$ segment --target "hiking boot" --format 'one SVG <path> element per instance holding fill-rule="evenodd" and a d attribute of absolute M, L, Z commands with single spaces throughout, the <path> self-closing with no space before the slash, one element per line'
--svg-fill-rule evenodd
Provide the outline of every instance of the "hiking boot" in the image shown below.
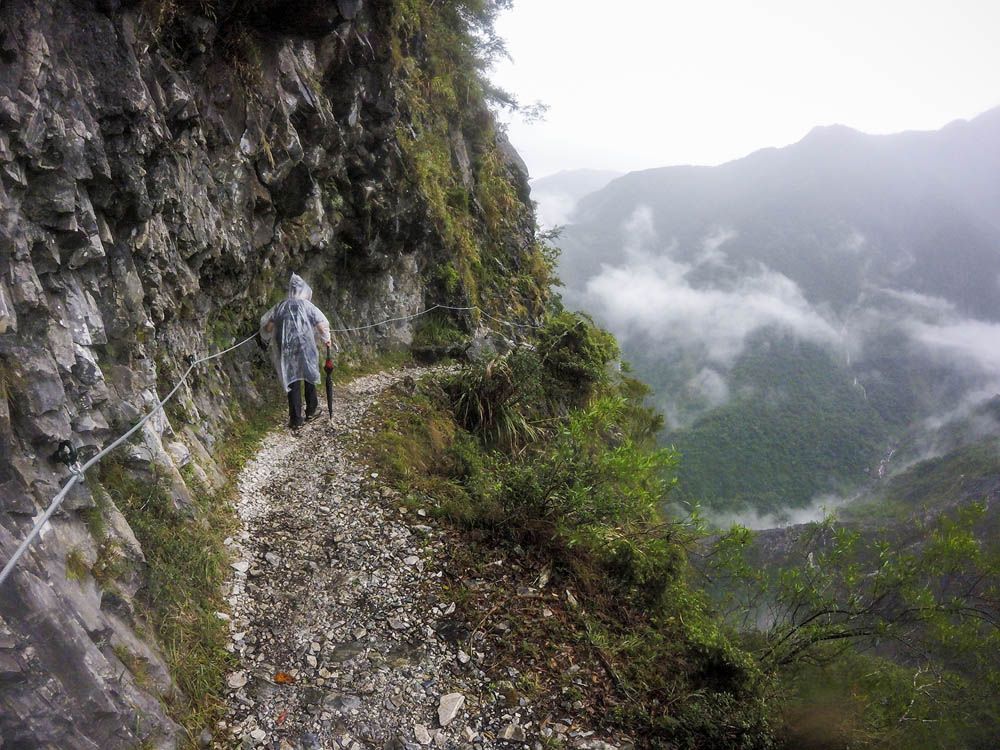
<path fill-rule="evenodd" d="M 317 408 L 317 410 L 311 413 L 306 413 L 305 418 L 305 422 L 310 422 L 320 416 L 320 412 Z"/>

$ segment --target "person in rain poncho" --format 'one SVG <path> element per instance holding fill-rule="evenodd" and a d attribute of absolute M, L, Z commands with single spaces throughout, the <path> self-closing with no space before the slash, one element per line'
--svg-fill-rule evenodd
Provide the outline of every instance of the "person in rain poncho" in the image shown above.
<path fill-rule="evenodd" d="M 296 429 L 319 413 L 316 388 L 321 379 L 317 346 L 317 338 L 329 348 L 332 344 L 328 319 L 311 301 L 312 291 L 308 284 L 294 272 L 289 279 L 287 299 L 274 306 L 261 318 L 260 335 L 269 348 L 275 369 L 288 395 L 290 427 Z M 302 397 L 304 385 L 306 414 L 302 414 Z"/>

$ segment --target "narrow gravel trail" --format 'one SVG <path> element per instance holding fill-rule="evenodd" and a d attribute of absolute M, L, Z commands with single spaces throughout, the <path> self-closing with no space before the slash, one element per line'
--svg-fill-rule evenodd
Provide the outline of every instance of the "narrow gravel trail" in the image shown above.
<path fill-rule="evenodd" d="M 229 715 L 223 733 L 228 747 L 310 750 L 317 748 L 391 748 L 450 747 L 537 746 L 539 726 L 530 706 L 507 707 L 494 696 L 480 667 L 485 655 L 468 647 L 468 625 L 449 618 L 456 607 L 446 598 L 446 578 L 435 561 L 446 538 L 419 515 L 399 509 L 392 490 L 380 486 L 376 470 L 363 465 L 356 454 L 361 418 L 383 390 L 406 377 L 419 377 L 427 370 L 405 370 L 362 377 L 337 390 L 332 423 L 324 417 L 309 424 L 295 436 L 284 430 L 270 434 L 239 478 L 238 512 L 244 528 L 231 542 L 235 563 L 230 595 L 232 644 L 241 666 L 229 676 Z"/>

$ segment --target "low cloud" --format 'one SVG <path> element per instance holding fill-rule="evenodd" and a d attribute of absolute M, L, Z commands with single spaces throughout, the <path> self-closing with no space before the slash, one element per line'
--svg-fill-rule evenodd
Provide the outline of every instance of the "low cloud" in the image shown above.
<path fill-rule="evenodd" d="M 687 388 L 694 396 L 704 401 L 709 408 L 717 407 L 725 403 L 729 397 L 729 387 L 723 375 L 708 367 L 701 369 L 697 375 L 688 381 Z"/>
<path fill-rule="evenodd" d="M 870 291 L 870 295 L 875 299 L 880 297 L 886 300 L 894 302 L 901 306 L 907 315 L 921 319 L 936 319 L 946 315 L 953 315 L 956 309 L 954 304 L 944 298 L 920 293 L 912 290 L 883 287 L 873 287 Z"/>
<path fill-rule="evenodd" d="M 717 228 L 703 239 L 698 260 L 699 264 L 706 264 L 727 265 L 728 258 L 725 253 L 721 250 L 722 246 L 730 240 L 737 237 L 737 232 L 731 229 Z"/>
<path fill-rule="evenodd" d="M 909 329 L 913 340 L 921 345 L 934 355 L 945 358 L 959 367 L 976 367 L 984 373 L 1000 374 L 1000 324 L 972 319 L 961 319 L 933 324 L 922 322 L 910 322 Z"/>
<path fill-rule="evenodd" d="M 675 260 L 677 243 L 662 243 L 657 236 L 649 208 L 640 206 L 623 226 L 624 256 L 620 264 L 602 266 L 601 272 L 587 282 L 584 292 L 584 305 L 623 339 L 635 336 L 674 347 L 697 347 L 703 351 L 710 366 L 727 369 L 742 352 L 747 338 L 761 328 L 777 328 L 807 340 L 836 345 L 840 338 L 834 326 L 808 302 L 793 280 L 761 264 L 752 273 L 730 274 L 709 283 L 696 283 L 692 277 L 705 266 L 729 266 L 724 246 L 737 235 L 733 229 L 719 228 L 704 237 L 692 261 Z"/>
<path fill-rule="evenodd" d="M 941 413 L 929 416 L 921 421 L 921 425 L 925 431 L 932 434 L 945 426 L 960 423 L 967 423 L 972 439 L 992 435 L 1000 434 L 1000 424 L 988 413 L 982 413 L 983 404 L 1000 395 L 1000 379 L 967 392 L 956 406 Z"/>
<path fill-rule="evenodd" d="M 756 332 L 772 329 L 826 347 L 853 372 L 855 385 L 867 400 L 868 393 L 891 394 L 911 375 L 920 419 L 896 437 L 886 468 L 893 475 L 920 459 L 950 451 L 962 443 L 1000 434 L 1000 426 L 983 403 L 1000 393 L 1000 323 L 965 317 L 956 302 L 910 289 L 883 286 L 894 273 L 872 273 L 853 303 L 834 312 L 830 306 L 812 304 L 794 280 L 762 263 L 753 264 L 737 251 L 738 228 L 718 226 L 686 245 L 658 234 L 654 214 L 647 206 L 640 206 L 621 224 L 621 255 L 607 263 L 582 286 L 568 291 L 568 302 L 590 312 L 622 341 L 645 366 L 662 367 L 664 376 L 654 397 L 671 430 L 686 426 L 708 411 L 726 404 L 734 393 L 729 372 Z M 776 513 L 747 512 L 713 516 L 709 520 L 723 526 L 738 522 L 756 530 L 817 521 L 849 501 L 825 495 L 803 507 Z M 865 263 L 872 241 L 857 231 L 849 231 L 830 251 L 858 255 L 858 262 Z"/>
<path fill-rule="evenodd" d="M 836 495 L 828 494 L 816 497 L 805 507 L 785 509 L 776 513 L 762 513 L 752 510 L 739 512 L 707 513 L 705 519 L 718 528 L 727 529 L 737 524 L 753 530 L 771 529 L 810 523 L 820 522 L 830 516 L 835 516 L 839 509 L 850 502 L 851 498 L 844 498 Z"/>
<path fill-rule="evenodd" d="M 569 223 L 570 216 L 576 205 L 577 201 L 569 194 L 553 192 L 536 192 L 532 191 L 532 200 L 537 204 L 536 211 L 537 220 L 542 228 L 549 229 Z"/>
<path fill-rule="evenodd" d="M 853 254 L 860 254 L 868 245 L 866 237 L 861 232 L 854 230 L 837 248 L 843 252 Z"/>

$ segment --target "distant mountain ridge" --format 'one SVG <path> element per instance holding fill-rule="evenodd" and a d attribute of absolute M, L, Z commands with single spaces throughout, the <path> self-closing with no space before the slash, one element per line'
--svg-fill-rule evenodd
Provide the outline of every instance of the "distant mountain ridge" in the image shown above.
<path fill-rule="evenodd" d="M 555 173 L 531 180 L 531 191 L 564 193 L 577 200 L 604 187 L 613 180 L 625 174 L 619 171 L 582 168 L 583 169 L 562 170 Z"/>
<path fill-rule="evenodd" d="M 532 199 L 538 203 L 541 224 L 550 227 L 568 222 L 572 219 L 573 212 L 581 198 L 604 187 L 623 173 L 609 170 L 583 169 L 567 170 L 532 180 L 530 184 Z"/>

